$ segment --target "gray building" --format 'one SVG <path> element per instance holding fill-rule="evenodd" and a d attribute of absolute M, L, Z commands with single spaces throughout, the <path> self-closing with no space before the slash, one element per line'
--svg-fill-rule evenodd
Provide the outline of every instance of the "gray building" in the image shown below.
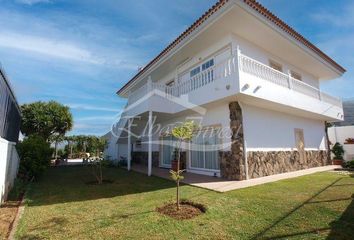
<path fill-rule="evenodd" d="M 19 134 L 21 121 L 20 108 L 16 100 L 14 93 L 12 89 L 5 73 L 2 67 L 0 65 L 0 137 L 7 140 L 7 141 L 16 142 L 18 141 Z"/>
<path fill-rule="evenodd" d="M 338 122 L 337 122 L 333 125 L 338 126 L 354 126 L 354 99 L 348 99 L 343 101 L 343 107 L 344 117 L 344 121 Z"/>

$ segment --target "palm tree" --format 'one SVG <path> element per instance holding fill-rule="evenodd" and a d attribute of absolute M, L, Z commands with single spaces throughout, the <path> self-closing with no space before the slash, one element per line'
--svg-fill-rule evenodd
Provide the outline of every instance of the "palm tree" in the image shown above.
<path fill-rule="evenodd" d="M 60 134 L 58 134 L 50 136 L 49 140 L 52 144 L 53 142 L 55 146 L 55 159 L 59 158 L 58 157 L 58 144 L 64 141 L 64 135 Z"/>

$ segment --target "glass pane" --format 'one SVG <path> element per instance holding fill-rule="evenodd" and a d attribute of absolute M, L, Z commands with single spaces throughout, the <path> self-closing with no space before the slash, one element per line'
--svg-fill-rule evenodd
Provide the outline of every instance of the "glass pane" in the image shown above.
<path fill-rule="evenodd" d="M 173 143 L 174 138 L 171 136 L 165 136 L 167 137 L 163 137 L 163 146 L 162 144 L 163 152 L 163 157 L 162 161 L 163 165 L 170 165 L 173 159 L 173 153 L 174 147 Z"/>
<path fill-rule="evenodd" d="M 203 143 L 202 139 L 203 141 L 202 135 L 198 135 L 193 138 L 192 143 L 193 144 L 191 154 L 191 167 L 196 168 L 204 168 L 204 158 Z"/>
<path fill-rule="evenodd" d="M 205 146 L 205 168 L 208 169 L 219 169 L 218 157 L 218 153 L 216 143 L 217 145 L 217 140 L 216 136 L 215 131 L 211 132 L 206 132 L 205 137 L 205 142 L 204 140 Z"/>

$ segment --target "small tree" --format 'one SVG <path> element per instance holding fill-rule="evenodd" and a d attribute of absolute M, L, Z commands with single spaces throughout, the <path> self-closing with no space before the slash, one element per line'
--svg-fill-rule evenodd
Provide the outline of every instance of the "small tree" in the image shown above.
<path fill-rule="evenodd" d="M 107 161 L 105 161 L 102 157 L 100 153 L 104 150 L 108 142 L 104 139 L 93 136 L 88 138 L 88 140 L 90 144 L 91 150 L 94 156 L 95 156 L 92 161 L 92 172 L 96 179 L 99 185 L 103 183 L 103 173 L 102 169 L 107 165 Z"/>
<path fill-rule="evenodd" d="M 180 181 L 184 179 L 183 175 L 181 174 L 185 171 L 184 169 L 180 170 L 180 165 L 181 151 L 182 143 L 191 140 L 197 127 L 194 123 L 193 121 L 188 121 L 186 122 L 173 128 L 172 133 L 172 134 L 176 139 L 177 137 L 177 147 L 176 145 L 177 153 L 177 167 L 176 171 L 170 169 L 171 177 L 174 181 L 176 181 L 177 186 L 176 189 L 176 202 L 177 210 L 181 209 L 180 208 L 180 198 L 179 189 Z"/>
<path fill-rule="evenodd" d="M 342 160 L 343 160 L 344 149 L 342 145 L 341 144 L 337 142 L 332 148 L 331 151 L 335 156 L 335 159 Z"/>
<path fill-rule="evenodd" d="M 22 117 L 21 126 L 21 132 L 27 136 L 32 135 L 38 135 L 48 141 L 51 136 L 56 134 L 60 135 L 64 135 L 67 131 L 71 130 L 73 123 L 73 118 L 71 113 L 69 107 L 63 105 L 55 101 L 43 102 L 40 101 L 29 104 L 25 104 L 21 106 L 21 113 Z"/>

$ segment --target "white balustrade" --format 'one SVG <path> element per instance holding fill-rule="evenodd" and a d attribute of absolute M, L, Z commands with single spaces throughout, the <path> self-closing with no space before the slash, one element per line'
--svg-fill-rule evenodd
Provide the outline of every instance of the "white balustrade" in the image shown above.
<path fill-rule="evenodd" d="M 241 54 L 239 57 L 240 63 L 240 70 L 246 73 L 250 74 L 259 78 L 270 82 L 293 90 L 303 94 L 317 99 L 340 107 L 343 105 L 340 99 L 329 95 L 320 91 L 320 90 L 312 86 L 294 78 L 289 75 L 285 74 L 270 67 L 264 64 L 246 56 Z"/>
<path fill-rule="evenodd" d="M 150 88 L 154 91 L 159 91 L 165 98 L 178 97 L 184 95 L 203 87 L 213 82 L 222 80 L 237 72 L 238 65 L 240 67 L 239 71 L 246 73 L 280 86 L 288 88 L 303 94 L 331 104 L 342 107 L 342 103 L 340 99 L 329 95 L 322 92 L 318 89 L 297 79 L 293 78 L 289 75 L 276 70 L 258 61 L 239 53 L 237 57 L 236 54 L 197 74 L 184 81 L 178 82 L 174 85 L 168 86 L 158 83 L 152 83 Z M 146 84 L 133 92 L 129 96 L 128 104 L 130 105 L 140 99 L 147 94 L 149 89 Z M 234 81 L 238 80 L 236 77 Z"/>

